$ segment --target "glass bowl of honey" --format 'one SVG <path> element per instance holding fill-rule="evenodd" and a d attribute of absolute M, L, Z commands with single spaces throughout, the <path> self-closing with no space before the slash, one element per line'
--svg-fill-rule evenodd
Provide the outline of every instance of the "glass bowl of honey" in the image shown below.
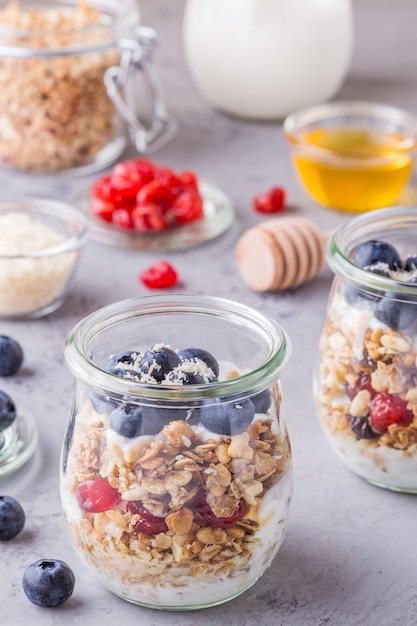
<path fill-rule="evenodd" d="M 417 119 L 410 113 L 385 103 L 353 102 L 333 102 L 292 113 L 284 121 L 283 132 L 291 147 L 291 156 L 298 175 L 305 189 L 313 199 L 321 205 L 337 210 L 359 213 L 390 206 L 397 200 L 412 173 L 417 145 Z"/>

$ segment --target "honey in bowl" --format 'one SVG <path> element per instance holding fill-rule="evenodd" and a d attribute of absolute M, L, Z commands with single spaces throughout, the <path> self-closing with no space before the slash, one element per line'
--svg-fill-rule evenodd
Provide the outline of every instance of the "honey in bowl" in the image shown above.
<path fill-rule="evenodd" d="M 392 133 L 357 128 L 322 128 L 308 131 L 302 135 L 302 144 L 313 147 L 313 151 L 298 152 L 293 155 L 294 163 L 302 181 L 309 192 L 320 204 L 340 210 L 360 212 L 388 206 L 395 201 L 411 175 L 413 164 L 413 155 L 410 151 L 405 137 Z"/>

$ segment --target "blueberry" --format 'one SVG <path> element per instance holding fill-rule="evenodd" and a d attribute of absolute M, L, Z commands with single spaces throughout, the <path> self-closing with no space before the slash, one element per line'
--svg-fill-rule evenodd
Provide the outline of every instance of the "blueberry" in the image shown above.
<path fill-rule="evenodd" d="M 109 413 L 117 406 L 117 402 L 106 395 L 101 393 L 96 392 L 92 392 L 88 395 L 94 410 L 99 414 L 105 414 Z"/>
<path fill-rule="evenodd" d="M 375 438 L 379 436 L 372 428 L 369 422 L 368 417 L 358 416 L 350 416 L 349 420 L 350 426 L 352 430 L 358 439 L 370 439 Z"/>
<path fill-rule="evenodd" d="M 70 598 L 73 592 L 75 583 L 75 577 L 73 572 L 69 566 L 63 561 L 54 559 L 46 560 L 41 560 L 36 561 L 27 567 L 24 573 L 22 582 L 24 591 L 29 600 L 35 605 L 43 607 L 54 607 L 60 605 Z"/>
<path fill-rule="evenodd" d="M 127 351 L 110 357 L 105 365 L 104 369 L 107 371 L 112 371 L 117 368 L 117 364 L 124 364 L 133 365 L 140 354 L 138 351 Z"/>
<path fill-rule="evenodd" d="M 399 269 L 401 265 L 401 260 L 397 251 L 392 245 L 386 242 L 375 240 L 369 240 L 359 245 L 354 254 L 353 260 L 354 264 L 362 268 L 366 268 L 375 264 L 380 263 L 387 264 L 390 269 Z"/>
<path fill-rule="evenodd" d="M 4 335 L 0 335 L 0 376 L 10 376 L 16 373 L 21 367 L 23 360 L 23 352 L 19 343 L 11 337 Z"/>
<path fill-rule="evenodd" d="M 147 350 L 140 361 L 140 368 L 142 372 L 151 376 L 158 382 L 160 382 L 164 380 L 168 373 L 180 364 L 181 360 L 177 353 L 168 347 L 162 346 L 155 346 L 149 350 Z"/>
<path fill-rule="evenodd" d="M 16 417 L 16 408 L 15 404 L 8 394 L 0 390 L 0 432 L 4 431 L 7 428 L 13 423 Z"/>
<path fill-rule="evenodd" d="M 187 412 L 186 410 L 178 410 L 163 406 L 141 406 L 129 404 L 122 404 L 111 412 L 110 417 L 110 426 L 114 431 L 123 436 L 129 438 L 133 438 L 145 435 L 154 435 L 160 432 L 167 423 L 174 419 L 185 419 Z"/>
<path fill-rule="evenodd" d="M 399 300 L 397 296 L 388 292 L 379 300 L 375 306 L 374 310 L 374 314 L 376 318 L 394 330 L 406 330 L 413 324 L 417 317 L 417 300 L 413 299 L 409 296 L 401 296 L 403 300 Z"/>
<path fill-rule="evenodd" d="M 218 402 L 214 404 L 201 407 L 199 413 L 199 420 L 201 424 L 211 431 L 223 435 L 230 436 L 244 432 L 253 419 L 255 412 L 255 407 L 253 403 L 249 398 L 237 400 L 230 402 Z"/>
<path fill-rule="evenodd" d="M 25 514 L 23 509 L 19 503 L 13 498 L 9 496 L 0 496 L 0 541 L 10 540 L 21 532 L 25 523 Z"/>
<path fill-rule="evenodd" d="M 123 436 L 129 438 L 133 438 L 141 435 L 142 419 L 142 412 L 140 407 L 129 404 L 122 404 L 113 410 L 110 415 L 110 426 L 114 431 Z"/>
<path fill-rule="evenodd" d="M 416 270 L 417 268 L 417 255 L 411 255 L 406 258 L 404 269 L 407 271 L 411 272 Z"/>
<path fill-rule="evenodd" d="M 267 389 L 251 397 L 251 400 L 254 405 L 256 413 L 266 413 L 271 405 L 272 399 L 271 392 Z"/>
<path fill-rule="evenodd" d="M 207 351 L 202 349 L 196 348 L 187 348 L 182 350 L 178 352 L 179 357 L 183 360 L 193 360 L 198 359 L 204 362 L 213 372 L 215 377 L 217 378 L 219 374 L 219 366 L 217 360 Z"/>
<path fill-rule="evenodd" d="M 205 384 L 206 382 L 203 376 L 195 372 L 190 372 L 184 371 L 180 366 L 170 372 L 167 377 L 167 382 L 170 384 L 179 384 L 183 385 L 200 384 Z"/>

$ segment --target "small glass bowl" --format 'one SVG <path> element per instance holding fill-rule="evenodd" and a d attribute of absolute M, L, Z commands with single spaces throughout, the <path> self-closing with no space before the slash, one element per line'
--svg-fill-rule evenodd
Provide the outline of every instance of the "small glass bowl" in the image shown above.
<path fill-rule="evenodd" d="M 383 104 L 364 102 L 334 102 L 293 113 L 285 119 L 283 127 L 284 134 L 290 145 L 293 163 L 301 181 L 308 193 L 321 205 L 341 211 L 362 212 L 390 206 L 397 198 L 409 179 L 413 168 L 417 141 L 417 119 L 406 111 Z"/>
<path fill-rule="evenodd" d="M 0 318 L 27 319 L 42 317 L 59 308 L 62 304 L 71 284 L 80 253 L 87 239 L 88 231 L 87 220 L 78 209 L 61 201 L 39 198 L 0 203 Z"/>

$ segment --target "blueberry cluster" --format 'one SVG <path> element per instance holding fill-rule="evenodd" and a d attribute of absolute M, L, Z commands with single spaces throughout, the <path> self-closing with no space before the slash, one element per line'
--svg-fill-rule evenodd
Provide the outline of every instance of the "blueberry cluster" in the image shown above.
<path fill-rule="evenodd" d="M 398 281 L 413 283 L 417 283 L 417 255 L 410 255 L 403 261 L 394 246 L 386 242 L 377 240 L 369 240 L 357 246 L 353 258 L 353 263 L 359 267 L 376 274 L 391 278 Z M 348 303 L 356 306 L 365 303 L 370 303 L 373 307 L 373 311 L 376 318 L 394 330 L 408 330 L 417 318 L 417 289 L 416 296 L 402 295 L 387 291 L 382 295 L 348 286 L 345 292 L 345 297 Z"/>
<path fill-rule="evenodd" d="M 99 413 L 110 413 L 110 427 L 119 434 L 128 438 L 132 438 L 144 435 L 154 435 L 160 432 L 166 424 L 174 420 L 182 420 L 194 425 L 200 424 L 212 432 L 229 436 L 243 432 L 251 422 L 257 412 L 266 413 L 271 403 L 271 396 L 268 389 L 250 397 L 216 398 L 206 401 L 199 406 L 180 406 L 173 400 L 166 400 L 162 403 L 148 398 L 139 404 L 119 401 L 102 394 L 92 393 L 90 397 L 94 409 Z M 127 351 L 110 358 L 105 367 L 106 371 L 117 376 L 141 383 L 173 386 L 209 384 L 218 380 L 219 368 L 217 360 L 208 351 L 198 348 L 188 348 L 178 351 L 159 343 L 143 353 L 139 351 Z"/>

